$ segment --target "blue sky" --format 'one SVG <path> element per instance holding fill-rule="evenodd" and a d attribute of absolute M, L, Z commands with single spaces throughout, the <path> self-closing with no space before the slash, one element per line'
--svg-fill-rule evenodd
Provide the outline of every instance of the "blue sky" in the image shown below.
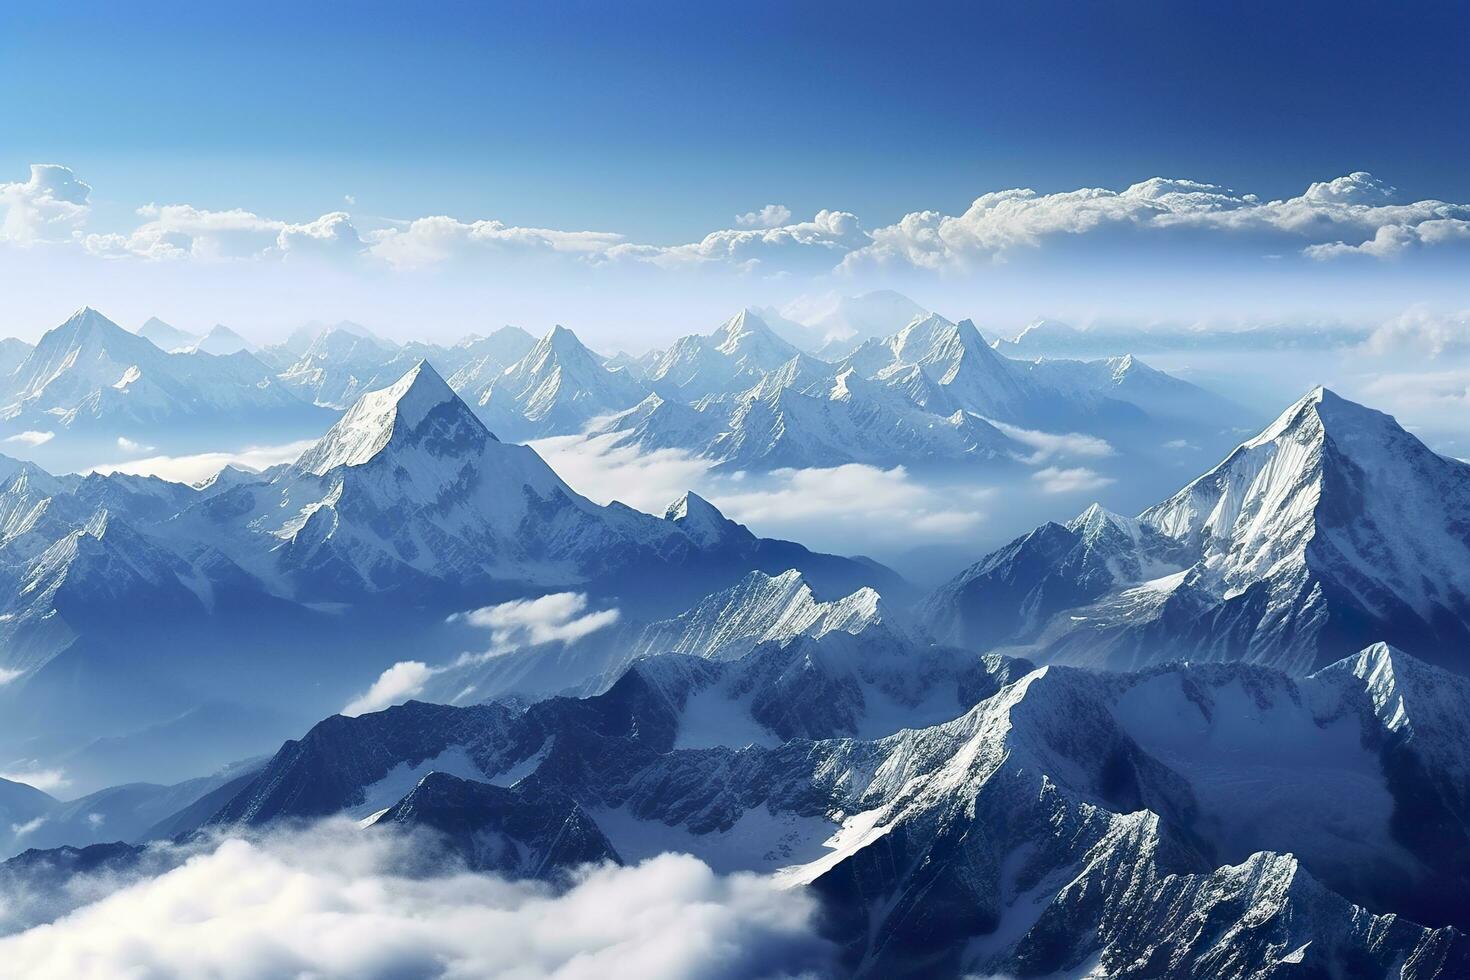
<path fill-rule="evenodd" d="M 802 222 L 825 208 L 855 214 L 866 233 L 927 209 L 959 217 L 980 194 L 1018 187 L 1046 193 L 1128 186 L 1156 175 L 1221 185 L 1268 201 L 1301 195 L 1309 185 L 1363 170 L 1396 189 L 1395 202 L 1470 202 L 1470 60 L 1464 55 L 1470 12 L 1456 5 L 1316 4 L 976 4 L 644 3 L 9 4 L 0 14 L 0 184 L 25 182 L 31 163 L 60 163 L 90 186 L 84 219 L 71 216 L 67 233 L 131 235 L 150 202 L 300 224 L 343 210 L 362 234 L 425 216 L 502 221 L 507 227 L 617 233 L 625 243 L 665 247 L 694 242 L 773 202 Z M 1340 283 L 1365 283 L 1363 301 L 1457 303 L 1465 249 L 1393 250 L 1392 268 L 1346 274 L 1293 258 L 1285 274 L 1256 260 L 1317 245 L 1362 243 L 1337 226 L 1297 241 L 1191 250 L 1187 274 L 1240 280 L 1191 310 L 1180 296 L 1149 304 L 1142 282 L 1114 297 L 1118 263 L 1174 274 L 1176 242 L 1142 251 L 1030 245 L 1006 258 L 1008 291 L 995 315 L 1007 323 L 1027 316 L 1024 288 L 1061 297 L 1035 300 L 1033 313 L 1174 317 L 1293 315 L 1344 316 Z M 23 304 L 8 316 L 37 319 L 84 301 L 120 306 L 120 320 L 154 306 L 183 320 L 242 319 L 274 328 L 307 316 L 360 315 L 348 283 L 371 283 L 369 306 L 400 330 L 417 330 L 409 300 L 390 293 L 375 270 L 275 271 L 229 267 L 126 270 L 32 243 L 23 256 L 0 254 L 0 285 L 55 277 L 91 294 Z M 404 293 L 434 292 L 434 317 L 557 319 L 554 305 L 515 293 L 514 283 L 594 294 L 589 302 L 565 302 L 566 319 L 607 318 L 611 332 L 651 319 L 658 334 L 737 300 L 778 301 L 804 289 L 829 289 L 831 261 L 765 262 L 744 279 L 658 275 L 475 266 L 402 276 Z M 912 284 L 912 269 L 867 271 L 839 285 L 908 284 L 929 305 L 967 305 L 995 295 L 995 276 L 971 267 Z M 1256 306 L 1225 303 L 1246 281 L 1265 292 Z M 298 311 L 287 306 L 310 285 L 318 286 Z M 639 311 L 629 294 L 660 292 Z"/>

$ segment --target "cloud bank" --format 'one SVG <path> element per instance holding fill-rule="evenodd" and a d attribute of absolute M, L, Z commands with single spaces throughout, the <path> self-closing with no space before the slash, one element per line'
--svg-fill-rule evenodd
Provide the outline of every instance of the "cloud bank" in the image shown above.
<path fill-rule="evenodd" d="M 176 456 L 153 456 L 116 463 L 101 464 L 86 471 L 107 474 L 118 473 L 143 476 L 155 476 L 175 482 L 197 483 L 213 476 L 228 466 L 236 466 L 251 470 L 261 470 L 283 463 L 292 462 L 315 442 L 309 439 L 275 446 L 254 446 L 232 452 L 216 452 Z M 150 448 L 119 438 L 119 449 L 125 451 L 148 451 Z"/>
<path fill-rule="evenodd" d="M 749 875 L 719 876 L 693 857 L 667 854 L 631 867 L 588 868 L 565 891 L 466 872 L 423 875 L 421 840 L 393 833 L 362 831 L 340 820 L 312 828 L 260 838 L 228 837 L 176 855 L 179 865 L 146 880 L 82 881 L 71 887 L 89 902 L 52 923 L 23 930 L 0 941 L 0 959 L 15 976 L 84 978 L 209 976 L 237 980 L 283 977 L 358 978 L 552 978 L 602 980 L 645 978 L 795 976 L 823 971 L 831 962 L 831 948 L 812 933 L 813 903 L 803 892 L 778 890 L 765 878 Z M 29 910 L 11 906 L 6 921 L 23 924 Z"/>
<path fill-rule="evenodd" d="M 696 241 L 669 244 L 635 241 L 616 231 L 512 225 L 492 217 L 422 216 L 400 220 L 372 219 L 365 231 L 349 212 L 334 210 L 304 221 L 275 218 L 242 208 L 215 210 L 179 203 L 141 205 L 135 227 L 85 232 L 91 188 L 64 165 L 35 164 L 28 180 L 0 184 L 0 240 L 23 244 L 73 240 L 93 255 L 151 261 L 277 259 L 303 255 L 342 258 L 404 271 L 452 263 L 502 265 L 526 258 L 564 260 L 588 266 L 645 265 L 668 270 L 711 268 L 777 277 L 794 273 L 856 275 L 888 267 L 954 274 L 1067 240 L 1092 240 L 1111 248 L 1124 235 L 1242 249 L 1258 256 L 1293 254 L 1318 263 L 1357 258 L 1392 260 L 1416 250 L 1470 243 L 1470 204 L 1434 200 L 1404 201 L 1393 186 L 1363 171 L 1311 184 L 1296 197 L 1272 200 L 1193 179 L 1153 177 L 1118 190 L 1096 186 L 1043 194 L 1026 187 L 983 192 L 959 215 L 931 209 L 910 211 L 892 222 L 869 228 L 854 213 L 831 207 L 799 220 L 788 206 L 775 203 L 735 216 L 733 227 L 712 230 Z"/>

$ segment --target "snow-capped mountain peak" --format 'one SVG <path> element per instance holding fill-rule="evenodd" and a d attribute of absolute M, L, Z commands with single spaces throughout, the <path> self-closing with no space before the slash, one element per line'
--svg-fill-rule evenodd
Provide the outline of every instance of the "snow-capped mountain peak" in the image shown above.
<path fill-rule="evenodd" d="M 780 348 L 782 353 L 789 351 L 794 356 L 796 350 L 774 332 L 757 313 L 747 307 L 743 309 L 714 332 L 710 338 L 716 350 L 728 356 L 740 354 L 756 344 Z"/>
<path fill-rule="evenodd" d="M 250 350 L 251 346 L 245 339 L 232 329 L 222 324 L 217 324 L 190 349 L 195 351 L 219 355 L 227 355 Z"/>
<path fill-rule="evenodd" d="M 422 359 L 393 385 L 362 396 L 328 432 L 297 461 L 296 468 L 320 476 L 337 467 L 362 465 L 377 456 L 398 433 L 416 430 L 431 412 L 443 405 L 460 405 L 465 417 L 484 429 L 434 369 Z M 485 435 L 493 440 L 493 435 L 486 431 Z"/>
<path fill-rule="evenodd" d="M 161 349 L 167 351 L 174 351 L 192 347 L 201 340 L 198 336 L 175 327 L 157 317 L 150 317 L 137 331 L 138 335 L 148 340 Z"/>
<path fill-rule="evenodd" d="M 541 341 L 547 350 L 554 352 L 560 356 L 583 354 L 587 349 L 573 331 L 560 324 L 555 324 Z"/>
<path fill-rule="evenodd" d="M 665 519 L 672 521 L 683 531 L 702 545 L 711 546 L 718 543 L 741 526 L 726 518 L 716 507 L 690 490 L 668 506 L 664 515 Z"/>
<path fill-rule="evenodd" d="M 1116 530 L 1136 540 L 1141 532 L 1138 520 L 1108 510 L 1098 503 L 1094 502 L 1078 516 L 1066 524 L 1067 528 L 1082 535 L 1085 539 L 1098 536 Z"/>

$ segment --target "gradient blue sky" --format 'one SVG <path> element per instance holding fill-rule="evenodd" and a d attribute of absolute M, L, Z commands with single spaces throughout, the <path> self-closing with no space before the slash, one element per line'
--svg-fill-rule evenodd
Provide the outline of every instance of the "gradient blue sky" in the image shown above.
<path fill-rule="evenodd" d="M 61 163 L 93 188 L 73 232 L 130 234 L 150 201 L 301 224 L 340 209 L 362 233 L 431 214 L 535 228 L 615 232 L 631 243 L 673 247 L 734 226 L 734 216 L 778 202 L 800 222 L 824 208 L 854 213 L 869 232 L 925 209 L 960 216 L 979 194 L 1024 186 L 1044 194 L 1096 187 L 1120 190 L 1154 175 L 1208 182 L 1271 200 L 1300 196 L 1309 184 L 1364 170 L 1397 189 L 1396 201 L 1470 202 L 1470 9 L 1462 5 L 1065 3 L 964 4 L 656 3 L 270 3 L 7 4 L 0 12 L 0 183 L 25 181 L 31 163 Z M 1292 261 L 1286 274 L 1256 261 L 1282 253 L 1270 244 L 1191 251 L 1189 275 L 1235 278 L 1218 296 L 1160 295 L 1151 308 L 1143 282 L 1113 297 L 1117 248 L 1091 251 L 1070 240 L 1033 247 L 1001 278 L 975 268 L 914 283 L 910 269 L 853 275 L 840 288 L 904 284 L 928 305 L 980 306 L 1004 287 L 995 316 L 1007 324 L 1041 313 L 1131 317 L 1348 316 L 1360 302 L 1457 304 L 1466 249 L 1397 250 L 1387 269 L 1323 272 L 1338 263 Z M 0 285 L 72 284 L 71 295 L 19 302 L 0 325 L 13 329 L 83 302 L 117 307 L 122 321 L 154 309 L 188 322 L 235 318 L 275 329 L 307 317 L 380 313 L 390 327 L 417 331 L 409 298 L 390 294 L 379 269 L 289 271 L 173 265 L 168 275 L 32 244 L 0 253 Z M 829 262 L 767 262 L 745 282 L 680 273 L 487 269 L 457 261 L 458 272 L 398 274 L 433 317 L 591 321 L 604 312 L 612 333 L 646 325 L 650 337 L 698 324 L 743 295 L 759 303 L 832 288 Z M 1129 268 L 1174 276 L 1177 242 L 1125 250 Z M 556 304 L 516 293 L 515 283 L 543 294 L 561 283 L 592 300 Z M 1361 242 L 1335 228 L 1289 246 Z M 1244 287 L 1263 290 L 1260 303 L 1229 304 Z M 624 299 L 653 290 L 663 297 L 640 308 Z M 1336 300 L 1344 284 L 1362 283 L 1362 296 Z"/>

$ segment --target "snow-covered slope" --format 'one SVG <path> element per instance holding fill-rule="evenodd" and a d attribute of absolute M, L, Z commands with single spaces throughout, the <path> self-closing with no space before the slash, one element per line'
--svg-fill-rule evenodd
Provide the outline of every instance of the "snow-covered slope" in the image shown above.
<path fill-rule="evenodd" d="M 1253 660 L 1303 672 L 1330 661 L 1341 648 L 1386 639 L 1424 658 L 1467 670 L 1459 653 L 1470 640 L 1470 466 L 1438 455 L 1385 416 L 1318 387 L 1214 469 L 1131 522 L 1132 534 L 1118 539 L 1110 573 L 1099 577 L 1088 566 L 1089 549 L 1074 534 L 1043 528 L 997 552 L 939 591 L 928 605 L 942 637 L 983 647 L 1012 644 L 1058 660 L 1125 665 L 1178 656 Z M 1015 601 L 1024 613 L 1000 618 L 991 610 Z"/>

